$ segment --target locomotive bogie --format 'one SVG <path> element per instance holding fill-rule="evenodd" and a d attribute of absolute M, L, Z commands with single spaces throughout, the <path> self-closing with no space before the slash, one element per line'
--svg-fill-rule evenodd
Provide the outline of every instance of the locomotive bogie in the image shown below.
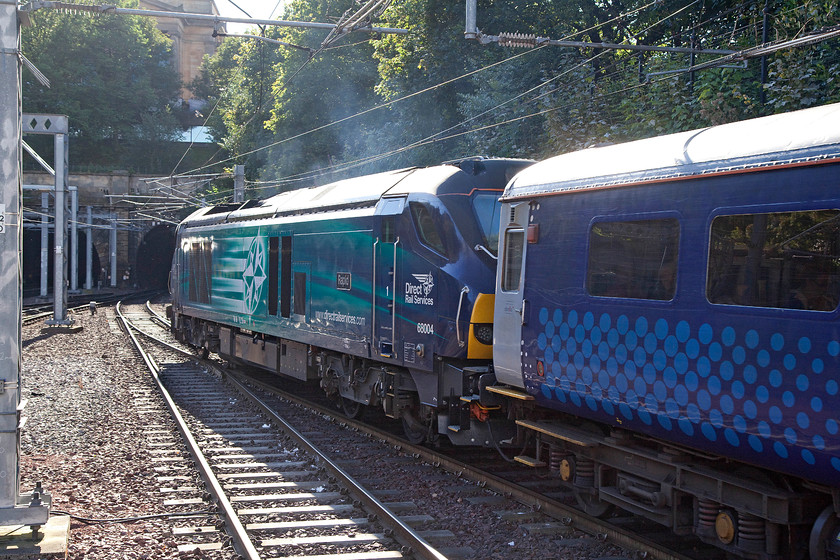
<path fill-rule="evenodd" d="M 840 440 L 836 407 L 840 366 L 840 228 L 840 106 L 836 105 L 558 156 L 523 171 L 504 191 L 494 327 L 508 338 L 494 343 L 494 363 L 499 381 L 534 398 L 539 415 L 521 414 L 519 424 L 544 442 L 529 463 L 555 465 L 554 472 L 579 490 L 580 499 L 596 513 L 608 503 L 657 521 L 679 533 L 690 530 L 708 542 L 743 557 L 767 560 L 795 556 L 807 546 L 801 536 L 835 532 L 830 523 L 814 523 L 825 507 L 837 508 Z M 819 559 L 829 538 L 816 537 L 809 554 Z M 574 429 L 582 419 L 601 427 L 608 435 Z"/>

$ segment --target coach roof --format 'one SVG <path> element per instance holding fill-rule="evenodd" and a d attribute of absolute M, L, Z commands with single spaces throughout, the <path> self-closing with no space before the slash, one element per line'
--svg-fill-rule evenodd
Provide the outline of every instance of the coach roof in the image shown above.
<path fill-rule="evenodd" d="M 755 168 L 814 160 L 840 157 L 840 103 L 626 143 L 587 149 L 550 158 L 523 170 L 507 186 L 501 199 L 510 200 L 536 195 L 613 187 Z"/>

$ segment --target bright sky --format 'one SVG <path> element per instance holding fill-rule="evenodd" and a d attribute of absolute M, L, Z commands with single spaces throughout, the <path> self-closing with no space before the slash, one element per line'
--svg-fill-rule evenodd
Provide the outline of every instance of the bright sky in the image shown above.
<path fill-rule="evenodd" d="M 260 19 L 270 19 L 273 9 L 277 6 L 272 19 L 278 19 L 278 15 L 283 12 L 283 4 L 285 0 L 277 0 L 234 0 L 234 2 L 249 14 L 251 18 Z M 242 11 L 238 9 L 228 0 L 215 0 L 218 9 L 221 15 L 232 17 L 248 17 Z M 242 24 L 227 24 L 228 32 L 241 33 L 250 26 Z"/>

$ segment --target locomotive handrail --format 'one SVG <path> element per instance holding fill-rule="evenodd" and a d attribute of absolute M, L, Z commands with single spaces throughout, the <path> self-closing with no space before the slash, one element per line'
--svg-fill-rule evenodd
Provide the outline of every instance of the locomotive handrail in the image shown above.
<path fill-rule="evenodd" d="M 459 298 L 459 302 L 456 314 L 455 325 L 456 335 L 459 347 L 463 347 L 466 343 L 461 338 L 461 334 L 459 325 L 460 317 L 464 296 L 466 294 L 470 291 L 468 286 L 464 286 L 461 290 Z"/>
<path fill-rule="evenodd" d="M 371 287 L 372 305 L 371 312 L 372 310 L 371 321 L 371 341 L 374 349 L 377 349 L 378 343 L 376 329 L 376 291 L 377 283 L 376 285 L 377 269 L 377 247 L 380 242 L 378 236 L 373 244 L 373 263 Z"/>
<path fill-rule="evenodd" d="M 397 247 L 400 242 L 400 238 L 396 237 L 393 250 L 393 263 L 392 286 L 392 294 L 391 315 L 392 319 L 391 332 L 391 357 L 395 359 L 396 355 L 395 347 L 396 341 L 396 295 L 397 261 Z"/>

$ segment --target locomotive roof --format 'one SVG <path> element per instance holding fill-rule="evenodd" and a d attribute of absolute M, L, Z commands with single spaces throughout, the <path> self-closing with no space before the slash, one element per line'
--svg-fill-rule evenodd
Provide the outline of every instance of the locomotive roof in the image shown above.
<path fill-rule="evenodd" d="M 440 195 L 449 192 L 460 192 L 465 188 L 464 181 L 480 172 L 483 166 L 507 166 L 513 164 L 520 166 L 530 163 L 523 160 L 484 158 L 472 158 L 464 160 L 425 168 L 408 168 L 342 180 L 322 186 L 298 189 L 281 193 L 265 199 L 234 205 L 221 205 L 200 209 L 183 221 L 184 225 L 191 227 L 229 222 L 238 222 L 299 214 L 331 211 L 375 206 L 381 198 L 420 192 Z"/>
<path fill-rule="evenodd" d="M 625 143 L 582 150 L 553 157 L 525 169 L 510 182 L 502 197 L 503 201 L 531 196 L 654 182 L 698 175 L 742 170 L 807 161 L 840 157 L 840 103 Z"/>

